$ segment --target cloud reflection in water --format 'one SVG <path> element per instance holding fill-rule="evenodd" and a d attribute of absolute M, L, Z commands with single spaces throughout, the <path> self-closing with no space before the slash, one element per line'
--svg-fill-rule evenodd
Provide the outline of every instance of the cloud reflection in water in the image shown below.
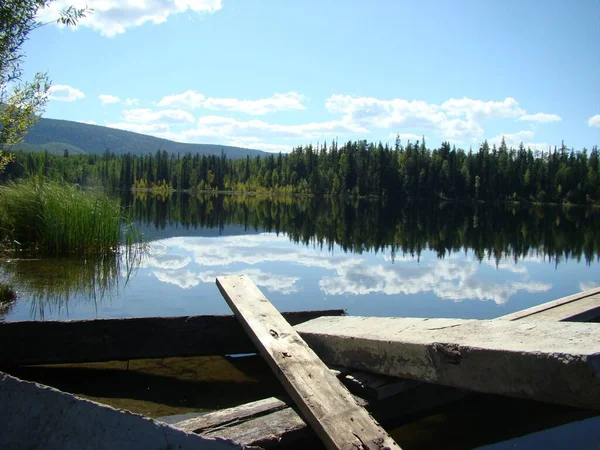
<path fill-rule="evenodd" d="M 409 295 L 430 292 L 439 298 L 455 301 L 474 299 L 504 304 L 518 292 L 537 293 L 550 291 L 552 284 L 531 280 L 527 265 L 528 259 L 522 259 L 518 264 L 508 259 L 480 263 L 469 254 L 457 253 L 443 259 L 437 259 L 434 254 L 425 252 L 420 258 L 404 255 L 391 259 L 388 254 L 331 252 L 311 247 L 301 247 L 290 242 L 286 235 L 264 234 L 212 238 L 200 237 L 178 237 L 152 243 L 162 254 L 148 259 L 144 264 L 157 279 L 184 289 L 190 289 L 202 283 L 213 283 L 217 275 L 248 274 L 257 285 L 269 292 L 275 292 L 285 295 L 297 293 L 303 289 L 303 283 L 309 281 L 303 275 L 311 269 L 318 269 L 317 284 L 322 293 L 329 296 L 382 294 L 390 296 Z M 532 263 L 537 258 L 532 255 Z M 491 271 L 493 279 L 488 279 Z"/>

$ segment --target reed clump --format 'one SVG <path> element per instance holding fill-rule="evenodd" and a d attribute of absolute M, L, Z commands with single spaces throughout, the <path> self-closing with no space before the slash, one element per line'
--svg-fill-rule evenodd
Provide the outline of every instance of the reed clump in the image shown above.
<path fill-rule="evenodd" d="M 1 310 L 1 305 L 9 303 L 15 301 L 17 296 L 16 292 L 12 286 L 12 285 L 2 282 L 0 282 L 0 308 Z"/>
<path fill-rule="evenodd" d="M 23 250 L 46 256 L 115 254 L 120 252 L 122 242 L 127 247 L 139 242 L 140 238 L 130 221 L 125 217 L 118 201 L 99 190 L 85 190 L 76 185 L 39 178 L 32 178 L 8 183 L 0 187 L 0 241 L 5 249 Z"/>

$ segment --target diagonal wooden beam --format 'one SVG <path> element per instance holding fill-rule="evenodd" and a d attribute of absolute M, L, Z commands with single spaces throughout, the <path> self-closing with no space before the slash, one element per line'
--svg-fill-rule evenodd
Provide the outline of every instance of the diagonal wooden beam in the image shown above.
<path fill-rule="evenodd" d="M 298 407 L 307 421 L 329 449 L 371 449 L 376 450 L 388 449 L 392 450 L 400 448 L 387 433 L 352 396 L 294 330 L 247 276 L 217 277 L 217 285 L 225 299 L 244 328 Z"/>

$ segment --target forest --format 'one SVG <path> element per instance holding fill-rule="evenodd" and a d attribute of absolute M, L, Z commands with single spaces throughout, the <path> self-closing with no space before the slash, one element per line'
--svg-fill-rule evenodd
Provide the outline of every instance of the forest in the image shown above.
<path fill-rule="evenodd" d="M 600 202 L 600 163 L 598 147 L 576 151 L 563 145 L 547 151 L 533 151 L 522 144 L 517 148 L 509 148 L 504 141 L 498 146 L 490 146 L 486 140 L 475 150 L 457 149 L 446 141 L 438 148 L 428 149 L 424 140 L 403 144 L 398 138 L 394 145 L 356 141 L 340 145 L 336 142 L 297 147 L 291 153 L 231 159 L 224 155 L 170 154 L 163 150 L 138 156 L 130 154 L 119 155 L 106 151 L 103 155 L 71 154 L 66 148 L 62 154 L 15 152 L 15 161 L 8 165 L 2 177 L 7 180 L 36 175 L 87 186 L 103 186 L 108 188 L 168 191 L 221 191 L 327 195 L 340 196 L 420 199 L 431 198 L 450 200 L 554 202 L 579 204 Z"/>

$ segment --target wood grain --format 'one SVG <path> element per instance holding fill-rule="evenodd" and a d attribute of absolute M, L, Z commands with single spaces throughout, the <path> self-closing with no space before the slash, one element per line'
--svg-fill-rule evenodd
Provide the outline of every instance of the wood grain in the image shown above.
<path fill-rule="evenodd" d="M 152 358 L 198 356 L 207 356 L 257 352 L 255 347 L 233 315 L 208 315 L 203 316 L 130 318 L 64 321 L 33 321 L 0 323 L 0 351 L 0 365 L 20 365 L 95 362 Z M 342 315 L 344 310 L 290 312 L 282 314 L 289 323 L 296 324 L 324 315 Z"/>
<path fill-rule="evenodd" d="M 399 447 L 381 426 L 358 404 L 347 390 L 285 320 L 247 276 L 217 277 L 217 286 L 241 323 L 290 395 L 306 420 L 329 449 L 399 449 Z"/>

